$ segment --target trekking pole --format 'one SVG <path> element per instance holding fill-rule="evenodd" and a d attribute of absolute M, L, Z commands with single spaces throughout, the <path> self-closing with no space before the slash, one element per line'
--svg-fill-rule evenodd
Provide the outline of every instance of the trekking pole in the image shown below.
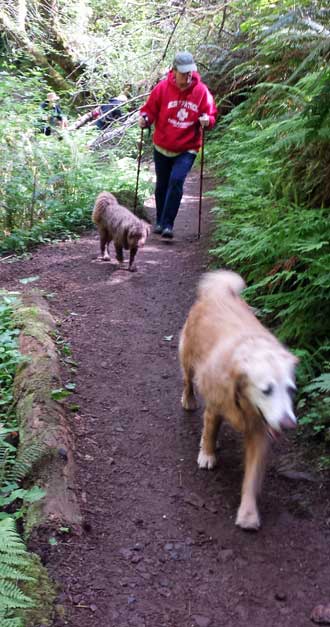
<path fill-rule="evenodd" d="M 141 128 L 141 132 L 139 144 L 138 160 L 137 169 L 137 177 L 136 182 L 135 197 L 134 202 L 133 211 L 134 215 L 136 213 L 138 196 L 138 192 L 139 180 L 141 164 L 142 151 L 143 143 L 144 128 Z"/>
<path fill-rule="evenodd" d="M 198 229 L 198 239 L 200 239 L 201 227 L 202 202 L 202 197 L 203 179 L 204 157 L 204 127 L 202 127 L 201 130 L 202 135 L 201 136 L 202 140 L 201 151 L 201 158 L 200 177 L 200 181 L 199 202 L 199 210 Z"/>

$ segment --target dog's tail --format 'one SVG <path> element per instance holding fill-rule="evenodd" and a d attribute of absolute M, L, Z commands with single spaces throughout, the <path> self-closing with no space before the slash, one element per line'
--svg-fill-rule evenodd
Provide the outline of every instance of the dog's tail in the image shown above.
<path fill-rule="evenodd" d="M 102 220 L 105 213 L 108 207 L 113 207 L 117 206 L 117 199 L 109 192 L 104 191 L 99 194 L 96 199 L 92 214 L 92 219 L 95 224 L 99 224 Z"/>
<path fill-rule="evenodd" d="M 201 279 L 198 285 L 198 298 L 220 298 L 224 295 L 229 293 L 234 296 L 238 295 L 246 286 L 244 281 L 241 276 L 231 271 L 222 270 L 206 273 Z"/>

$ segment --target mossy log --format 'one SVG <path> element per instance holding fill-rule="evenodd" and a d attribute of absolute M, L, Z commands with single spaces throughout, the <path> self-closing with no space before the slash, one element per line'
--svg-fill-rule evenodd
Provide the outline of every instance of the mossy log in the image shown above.
<path fill-rule="evenodd" d="M 56 328 L 56 323 L 51 315 L 46 301 L 38 291 L 33 291 L 23 297 L 23 302 L 16 311 L 16 321 L 21 330 L 19 338 L 19 351 L 26 357 L 18 369 L 14 384 L 14 396 L 20 435 L 18 459 L 30 448 L 37 450 L 37 458 L 32 467 L 33 483 L 46 489 L 46 496 L 28 508 L 26 523 L 26 534 L 38 533 L 38 527 L 56 527 L 62 525 L 80 529 L 81 515 L 74 488 L 73 438 L 67 420 L 64 405 L 52 399 L 52 390 L 62 387 L 59 358 L 52 336 Z"/>

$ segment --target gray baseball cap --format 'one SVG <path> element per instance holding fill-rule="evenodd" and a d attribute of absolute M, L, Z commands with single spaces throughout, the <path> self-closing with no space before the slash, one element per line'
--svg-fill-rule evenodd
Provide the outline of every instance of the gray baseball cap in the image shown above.
<path fill-rule="evenodd" d="M 178 52 L 175 56 L 173 63 L 173 69 L 175 69 L 182 73 L 185 73 L 198 70 L 193 57 L 191 53 L 187 52 Z"/>

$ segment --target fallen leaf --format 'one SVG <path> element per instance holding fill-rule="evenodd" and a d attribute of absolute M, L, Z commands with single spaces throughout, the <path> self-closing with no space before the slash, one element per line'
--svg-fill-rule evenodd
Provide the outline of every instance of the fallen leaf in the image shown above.
<path fill-rule="evenodd" d="M 29 283 L 32 282 L 39 280 L 40 277 L 38 276 L 30 276 L 32 277 L 22 278 L 24 279 L 19 279 L 19 282 L 24 285 Z"/>

